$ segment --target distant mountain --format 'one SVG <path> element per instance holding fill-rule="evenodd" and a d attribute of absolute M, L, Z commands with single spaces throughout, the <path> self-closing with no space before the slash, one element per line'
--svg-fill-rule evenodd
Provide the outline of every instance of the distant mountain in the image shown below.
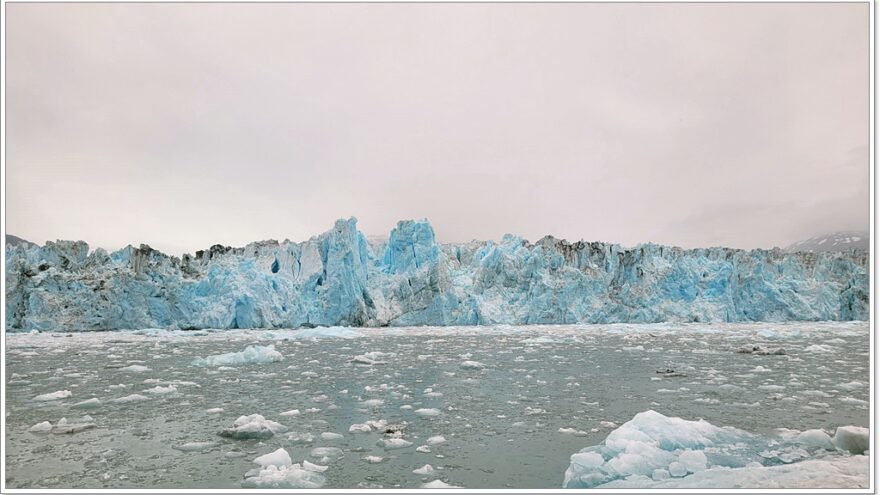
<path fill-rule="evenodd" d="M 5 238 L 7 246 L 20 246 L 18 245 L 29 247 L 38 247 L 38 245 L 34 243 L 10 234 L 6 234 Z"/>
<path fill-rule="evenodd" d="M 870 237 L 868 233 L 855 231 L 842 231 L 818 236 L 797 242 L 786 247 L 786 250 L 790 252 L 815 252 L 846 251 L 855 249 L 868 251 L 869 247 L 869 241 Z"/>

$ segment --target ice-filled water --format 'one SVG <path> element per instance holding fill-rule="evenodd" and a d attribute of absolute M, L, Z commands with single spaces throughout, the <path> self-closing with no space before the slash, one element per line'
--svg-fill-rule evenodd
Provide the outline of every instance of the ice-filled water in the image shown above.
<path fill-rule="evenodd" d="M 606 463 L 640 470 L 620 439 L 641 439 L 629 447 L 633 452 L 652 453 L 664 472 L 608 482 L 644 486 L 728 486 L 753 476 L 778 476 L 783 485 L 817 472 L 814 465 L 851 465 L 860 459 L 863 428 L 869 425 L 869 325 L 865 322 L 841 323 L 683 324 L 382 328 L 370 329 L 172 331 L 6 334 L 6 450 L 8 488 L 174 488 L 309 487 L 342 488 L 452 486 L 475 488 L 557 488 L 564 485 L 573 454 L 592 447 L 601 457 L 579 456 L 585 466 Z M 659 443 L 662 453 L 643 447 L 652 443 L 631 428 L 637 418 L 705 419 L 711 427 L 731 426 L 766 444 L 759 461 Z M 737 436 L 712 436 L 719 453 L 736 451 Z M 741 474 L 705 468 L 727 464 L 745 469 Z M 791 438 L 803 439 L 804 448 L 788 448 Z M 847 447 L 828 446 L 828 437 Z M 854 469 L 849 482 L 863 474 Z"/>

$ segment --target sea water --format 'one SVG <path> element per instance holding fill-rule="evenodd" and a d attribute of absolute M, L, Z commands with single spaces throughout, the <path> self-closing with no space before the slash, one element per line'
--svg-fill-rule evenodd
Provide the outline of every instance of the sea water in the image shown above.
<path fill-rule="evenodd" d="M 717 426 L 732 426 L 758 435 L 775 433 L 778 428 L 835 430 L 839 425 L 869 426 L 869 325 L 865 322 L 827 323 L 687 324 L 368 328 L 281 330 L 64 332 L 6 335 L 6 482 L 12 488 L 241 488 L 256 458 L 284 449 L 293 462 L 328 467 L 318 475 L 324 488 L 414 488 L 433 481 L 469 488 L 560 488 L 572 453 L 603 442 L 609 433 L 647 409 L 690 420 L 702 418 Z M 234 435 L 236 419 L 253 414 L 263 418 L 251 426 L 257 434 Z M 736 352 L 757 348 L 766 352 Z"/>

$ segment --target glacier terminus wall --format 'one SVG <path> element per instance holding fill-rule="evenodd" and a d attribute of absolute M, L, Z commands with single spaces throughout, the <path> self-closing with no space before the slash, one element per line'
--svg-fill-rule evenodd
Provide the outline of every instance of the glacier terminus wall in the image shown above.
<path fill-rule="evenodd" d="M 533 244 L 509 234 L 500 241 L 439 244 L 428 221 L 400 221 L 386 241 L 369 243 L 352 219 L 337 221 L 333 229 L 303 242 L 261 241 L 239 248 L 219 246 L 177 259 L 142 245 L 109 253 L 100 248 L 90 251 L 86 242 L 57 241 L 41 246 L 6 246 L 6 329 L 68 331 L 155 328 L 184 329 L 221 328 L 288 328 L 318 326 L 371 326 L 689 322 L 867 320 L 869 313 L 868 252 L 860 251 L 817 253 L 788 253 L 781 250 L 685 249 L 648 244 L 630 248 L 598 242 L 571 243 L 548 236 Z"/>

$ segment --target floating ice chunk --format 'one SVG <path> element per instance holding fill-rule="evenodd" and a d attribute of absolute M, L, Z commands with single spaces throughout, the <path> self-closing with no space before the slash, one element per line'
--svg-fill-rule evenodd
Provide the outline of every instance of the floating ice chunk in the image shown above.
<path fill-rule="evenodd" d="M 206 410 L 205 412 L 211 414 L 216 414 L 223 413 L 225 409 L 217 407 L 219 408 L 211 408 Z"/>
<path fill-rule="evenodd" d="M 207 450 L 216 445 L 216 442 L 205 441 L 200 442 L 191 442 L 183 444 L 178 446 L 174 446 L 173 448 L 184 452 L 190 452 Z"/>
<path fill-rule="evenodd" d="M 280 416 L 290 417 L 293 416 L 298 416 L 302 413 L 297 409 L 293 409 L 283 412 L 279 413 Z"/>
<path fill-rule="evenodd" d="M 432 445 L 437 445 L 445 443 L 447 441 L 444 436 L 440 435 L 436 436 L 429 437 L 426 441 L 427 445 L 434 446 Z"/>
<path fill-rule="evenodd" d="M 407 441 L 402 438 L 388 438 L 377 441 L 377 444 L 381 446 L 387 450 L 392 450 L 406 448 L 412 446 L 412 442 Z"/>
<path fill-rule="evenodd" d="M 469 370 L 479 370 L 484 368 L 486 364 L 476 361 L 472 361 L 468 360 L 461 363 L 459 368 Z"/>
<path fill-rule="evenodd" d="M 372 428 L 367 424 L 354 424 L 349 427 L 349 433 L 368 433 L 372 432 Z"/>
<path fill-rule="evenodd" d="M 852 381 L 845 383 L 839 384 L 838 387 L 848 391 L 856 390 L 867 386 L 867 384 L 863 382 L 859 381 Z"/>
<path fill-rule="evenodd" d="M 177 392 L 177 389 L 175 385 L 170 385 L 166 387 L 158 386 L 145 390 L 144 389 L 144 393 L 147 393 L 156 395 L 160 395 L 169 394 Z"/>
<path fill-rule="evenodd" d="M 256 414 L 246 416 L 241 416 L 235 420 L 232 427 L 220 432 L 221 436 L 239 439 L 263 439 L 272 437 L 274 434 L 284 432 L 288 429 L 285 426 L 273 421 L 265 419 L 262 415 Z"/>
<path fill-rule="evenodd" d="M 431 451 L 430 447 L 426 445 L 424 445 L 416 448 L 415 450 L 420 453 L 430 453 Z"/>
<path fill-rule="evenodd" d="M 840 398 L 839 401 L 848 404 L 856 405 L 861 406 L 867 406 L 868 402 L 867 401 L 847 396 L 847 397 Z"/>
<path fill-rule="evenodd" d="M 556 431 L 563 434 L 568 434 L 576 436 L 587 436 L 588 434 L 587 432 L 573 428 L 560 428 Z"/>
<path fill-rule="evenodd" d="M 869 449 L 870 436 L 868 428 L 853 426 L 843 426 L 837 428 L 836 432 L 832 440 L 834 445 L 840 449 L 848 451 L 854 454 L 861 454 Z"/>
<path fill-rule="evenodd" d="M 369 407 L 376 407 L 380 406 L 384 404 L 384 400 L 378 399 L 370 399 L 365 401 L 361 402 L 362 405 Z"/>
<path fill-rule="evenodd" d="M 258 457 L 253 460 L 254 463 L 264 467 L 272 465 L 275 466 L 289 466 L 292 464 L 292 460 L 287 451 L 282 448 L 280 448 L 272 452 Z"/>
<path fill-rule="evenodd" d="M 314 458 L 319 459 L 325 463 L 331 462 L 340 459 L 344 454 L 341 448 L 334 447 L 315 447 L 310 452 L 310 456 Z"/>
<path fill-rule="evenodd" d="M 435 417 L 441 415 L 442 413 L 441 411 L 435 408 L 422 408 L 414 411 L 414 414 L 424 417 Z"/>
<path fill-rule="evenodd" d="M 754 367 L 751 371 L 756 373 L 759 372 L 771 372 L 772 370 L 759 365 L 759 366 Z"/>
<path fill-rule="evenodd" d="M 34 433 L 48 433 L 52 430 L 53 426 L 50 421 L 44 421 L 34 425 L 28 429 L 29 432 Z"/>
<path fill-rule="evenodd" d="M 618 425 L 614 422 L 610 421 L 600 421 L 599 425 L 602 427 L 607 428 L 616 428 L 617 426 Z"/>
<path fill-rule="evenodd" d="M 101 406 L 101 401 L 97 398 L 92 398 L 87 400 L 76 403 L 69 407 L 80 409 L 95 409 Z"/>
<path fill-rule="evenodd" d="M 125 367 L 119 368 L 119 371 L 126 372 L 142 373 L 144 372 L 151 371 L 151 368 L 141 365 L 134 364 L 136 365 L 130 365 Z"/>
<path fill-rule="evenodd" d="M 303 433 L 299 433 L 293 432 L 287 435 L 287 440 L 295 444 L 308 444 L 314 442 L 314 436 L 310 433 L 307 432 Z"/>
<path fill-rule="evenodd" d="M 461 488 L 461 487 L 449 484 L 441 480 L 435 480 L 421 485 L 420 488 L 427 489 L 434 489 L 455 488 Z"/>
<path fill-rule="evenodd" d="M 336 440 L 344 438 L 345 437 L 341 434 L 333 432 L 322 432 L 320 436 L 322 439 L 327 440 Z"/>
<path fill-rule="evenodd" d="M 320 473 L 325 471 L 330 467 L 328 466 L 314 464 L 306 460 L 303 460 L 302 465 L 304 469 L 309 471 L 316 472 Z"/>
<path fill-rule="evenodd" d="M 116 399 L 112 402 L 122 403 L 135 402 L 140 401 L 144 401 L 151 400 L 147 397 L 139 394 L 133 394 Z"/>
<path fill-rule="evenodd" d="M 52 434 L 73 434 L 93 428 L 96 426 L 90 416 L 86 416 L 73 421 L 77 422 L 70 422 L 65 418 L 61 418 L 52 429 Z"/>
<path fill-rule="evenodd" d="M 387 364 L 387 360 L 396 356 L 396 353 L 389 353 L 375 351 L 369 352 L 362 355 L 355 356 L 351 361 L 358 364 L 373 365 Z"/>
<path fill-rule="evenodd" d="M 804 352 L 823 353 L 827 353 L 834 352 L 834 348 L 832 346 L 819 344 L 815 344 L 804 348 Z"/>
<path fill-rule="evenodd" d="M 40 395 L 33 398 L 34 401 L 52 401 L 67 398 L 72 396 L 71 392 L 67 390 L 62 390 L 54 392 Z"/>
<path fill-rule="evenodd" d="M 373 463 L 373 464 L 382 462 L 384 460 L 383 457 L 368 455 L 363 458 L 363 460 L 369 463 Z"/>
<path fill-rule="evenodd" d="M 419 468 L 418 468 L 412 471 L 414 474 L 423 475 L 428 475 L 432 474 L 435 470 L 434 469 L 431 465 L 427 464 Z"/>
<path fill-rule="evenodd" d="M 289 466 L 280 466 L 270 465 L 261 469 L 249 471 L 249 475 L 242 483 L 242 487 L 247 488 L 278 489 L 314 489 L 322 487 L 325 483 L 326 479 L 322 474 L 304 469 L 298 464 L 294 464 Z"/>
<path fill-rule="evenodd" d="M 334 326 L 335 327 L 318 327 L 310 329 L 304 329 L 296 332 L 293 336 L 295 338 L 354 338 L 364 336 L 361 332 L 350 328 Z"/>
<path fill-rule="evenodd" d="M 262 346 L 252 345 L 246 347 L 244 351 L 209 356 L 205 358 L 198 358 L 193 361 L 192 365 L 201 367 L 214 366 L 229 366 L 249 364 L 261 364 L 280 361 L 283 360 L 283 355 L 275 350 L 274 345 Z"/>

